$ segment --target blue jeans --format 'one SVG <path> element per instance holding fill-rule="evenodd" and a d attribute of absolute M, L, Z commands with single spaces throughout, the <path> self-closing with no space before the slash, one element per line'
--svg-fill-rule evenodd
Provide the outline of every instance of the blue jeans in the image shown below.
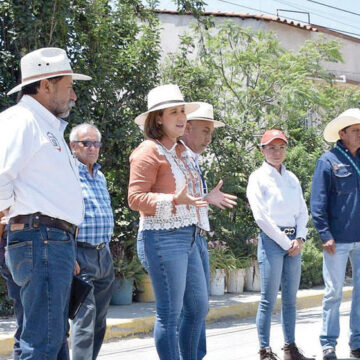
<path fill-rule="evenodd" d="M 23 317 L 23 310 L 20 297 L 20 287 L 14 282 L 12 276 L 4 262 L 0 267 L 1 271 L 1 275 L 3 276 L 6 281 L 6 284 L 9 298 L 13 301 L 14 314 L 16 319 L 16 330 L 14 335 L 13 358 L 15 360 L 19 360 L 21 355 L 20 342 L 20 336 L 22 331 Z"/>
<path fill-rule="evenodd" d="M 23 306 L 23 329 L 20 340 L 21 355 L 19 359 L 50 359 L 56 359 L 62 351 L 62 347 L 66 344 L 68 310 L 68 306 L 75 259 L 74 237 L 67 232 L 56 228 L 41 225 L 35 229 L 26 224 L 23 230 L 8 231 L 8 241 L 6 261 L 15 282 L 21 288 L 20 292 L 21 302 Z"/>
<path fill-rule="evenodd" d="M 112 289 L 114 278 L 113 259 L 107 246 L 99 250 L 77 246 L 77 258 L 80 268 L 80 272 L 79 277 L 93 286 L 93 287 L 72 323 L 71 339 L 73 360 L 87 360 L 96 359 L 100 350 L 105 335 L 106 327 L 106 317 L 112 294 Z"/>
<path fill-rule="evenodd" d="M 320 337 L 320 342 L 323 349 L 336 346 L 340 330 L 339 319 L 339 307 L 341 303 L 343 283 L 344 281 L 347 261 L 349 257 L 352 265 L 353 282 L 352 303 L 350 317 L 350 335 L 349 344 L 351 349 L 355 349 L 360 348 L 360 256 L 360 241 L 353 243 L 336 243 L 336 254 L 330 254 L 324 251 L 323 254 L 323 276 L 325 284 L 325 293 L 323 299 L 323 322 Z"/>
<path fill-rule="evenodd" d="M 281 318 L 285 344 L 295 343 L 296 302 L 296 295 L 299 287 L 301 274 L 301 254 L 294 257 L 289 256 L 287 251 L 283 249 L 274 241 L 261 231 L 259 238 L 258 249 L 258 258 L 261 282 L 261 297 L 258 308 L 256 319 L 260 348 L 269 347 L 269 342 L 272 311 L 276 301 L 278 291 L 281 284 L 281 299 L 282 303 Z M 289 236 L 292 240 L 295 236 Z"/>
<path fill-rule="evenodd" d="M 198 235 L 195 230 L 195 226 L 188 226 L 182 228 L 166 230 L 147 230 L 139 232 L 137 245 L 140 260 L 148 271 L 153 285 L 156 301 L 156 319 L 154 332 L 155 343 L 160 360 L 180 360 L 179 347 L 183 360 L 196 360 L 200 335 L 208 310 L 208 293 L 206 279 L 198 248 L 194 243 L 195 239 Z M 183 310 L 183 319 L 178 333 L 177 328 L 182 308 Z"/>

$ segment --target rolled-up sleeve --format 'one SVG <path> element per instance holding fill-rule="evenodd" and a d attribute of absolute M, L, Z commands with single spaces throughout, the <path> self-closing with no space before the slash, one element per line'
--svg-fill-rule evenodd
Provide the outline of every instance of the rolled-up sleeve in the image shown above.
<path fill-rule="evenodd" d="M 330 164 L 326 161 L 319 159 L 317 162 L 313 177 L 312 186 L 310 206 L 311 204 L 311 211 L 314 225 L 319 234 L 322 241 L 325 242 L 334 238 L 330 230 L 329 222 L 328 209 L 328 201 L 330 194 L 331 175 L 331 171 Z"/>

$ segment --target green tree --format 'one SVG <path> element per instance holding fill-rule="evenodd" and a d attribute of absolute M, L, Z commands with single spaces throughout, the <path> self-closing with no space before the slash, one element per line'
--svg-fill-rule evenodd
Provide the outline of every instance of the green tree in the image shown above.
<path fill-rule="evenodd" d="M 193 26 L 191 34 L 183 35 L 179 53 L 170 55 L 163 71 L 164 82 L 172 82 L 180 84 L 187 98 L 193 101 L 205 101 L 213 104 L 217 118 L 225 121 L 227 126 L 216 131 L 214 139 L 206 157 L 207 177 L 212 187 L 222 178 L 224 182 L 224 190 L 239 197 L 237 208 L 230 211 L 220 211 L 216 209 L 210 212 L 210 220 L 215 233 L 215 238 L 225 239 L 237 256 L 255 256 L 254 240 L 258 231 L 246 199 L 246 189 L 248 176 L 263 160 L 258 148 L 259 138 L 266 128 L 281 128 L 289 135 L 290 143 L 286 164 L 300 179 L 307 202 L 309 198 L 312 174 L 317 159 L 328 146 L 322 139 L 321 133 L 325 124 L 346 108 L 357 106 L 360 96 L 360 92 L 355 88 L 340 88 L 334 85 L 333 76 L 321 64 L 325 62 L 337 62 L 342 61 L 339 43 L 321 37 L 316 41 L 308 41 L 296 52 L 284 49 L 274 34 L 243 28 L 232 22 L 227 22 L 210 31 L 202 24 L 198 22 Z M 310 236 L 317 236 L 311 227 Z"/>

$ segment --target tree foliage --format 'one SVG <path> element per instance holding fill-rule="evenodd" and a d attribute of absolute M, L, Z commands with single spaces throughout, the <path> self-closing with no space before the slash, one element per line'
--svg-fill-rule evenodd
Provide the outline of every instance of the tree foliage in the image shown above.
<path fill-rule="evenodd" d="M 322 131 L 325 124 L 347 108 L 357 106 L 360 99 L 360 92 L 354 88 L 340 88 L 334 85 L 334 76 L 321 64 L 342 61 L 339 43 L 320 37 L 315 41 L 308 41 L 296 52 L 283 48 L 274 33 L 255 31 L 237 25 L 233 22 L 227 22 L 209 31 L 202 23 L 196 23 L 190 33 L 183 35 L 179 53 L 170 55 L 163 71 L 164 82 L 172 82 L 180 84 L 187 98 L 193 101 L 205 101 L 214 105 L 216 118 L 224 121 L 228 125 L 216 131 L 213 142 L 206 157 L 207 177 L 213 187 L 222 178 L 224 182 L 224 191 L 236 194 L 239 198 L 237 208 L 226 212 L 214 210 L 210 213 L 211 223 L 215 233 L 215 238 L 226 240 L 238 256 L 254 255 L 254 239 L 258 230 L 248 205 L 245 193 L 249 174 L 264 161 L 258 149 L 259 139 L 265 129 L 276 128 L 282 129 L 289 135 L 290 143 L 286 163 L 288 168 L 298 176 L 304 190 L 306 199 L 309 200 L 312 173 L 317 159 L 328 146 L 322 139 Z M 310 236 L 315 236 L 315 232 L 311 228 Z"/>

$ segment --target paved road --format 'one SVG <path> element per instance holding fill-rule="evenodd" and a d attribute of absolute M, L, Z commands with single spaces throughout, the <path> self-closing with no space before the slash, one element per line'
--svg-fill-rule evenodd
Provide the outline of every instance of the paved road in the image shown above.
<path fill-rule="evenodd" d="M 231 320 L 215 324 L 209 326 L 207 334 L 208 344 L 208 354 L 204 360 L 258 360 L 258 344 L 254 317 L 238 320 Z M 152 337 L 146 336 L 142 338 L 134 338 L 116 341 L 104 344 L 98 359 L 103 360 L 158 360 Z M 315 356 L 320 360 L 322 359 L 318 338 L 321 325 L 321 307 L 306 309 L 298 312 L 296 335 L 298 345 L 304 350 L 305 354 Z M 350 302 L 344 302 L 341 307 L 341 332 L 337 349 L 338 360 L 349 360 L 349 349 L 347 344 L 350 304 Z M 279 322 L 279 315 L 274 315 L 271 336 L 271 342 L 273 350 L 278 354 L 280 359 L 284 358 L 281 349 L 283 345 L 283 339 L 281 325 Z"/>

